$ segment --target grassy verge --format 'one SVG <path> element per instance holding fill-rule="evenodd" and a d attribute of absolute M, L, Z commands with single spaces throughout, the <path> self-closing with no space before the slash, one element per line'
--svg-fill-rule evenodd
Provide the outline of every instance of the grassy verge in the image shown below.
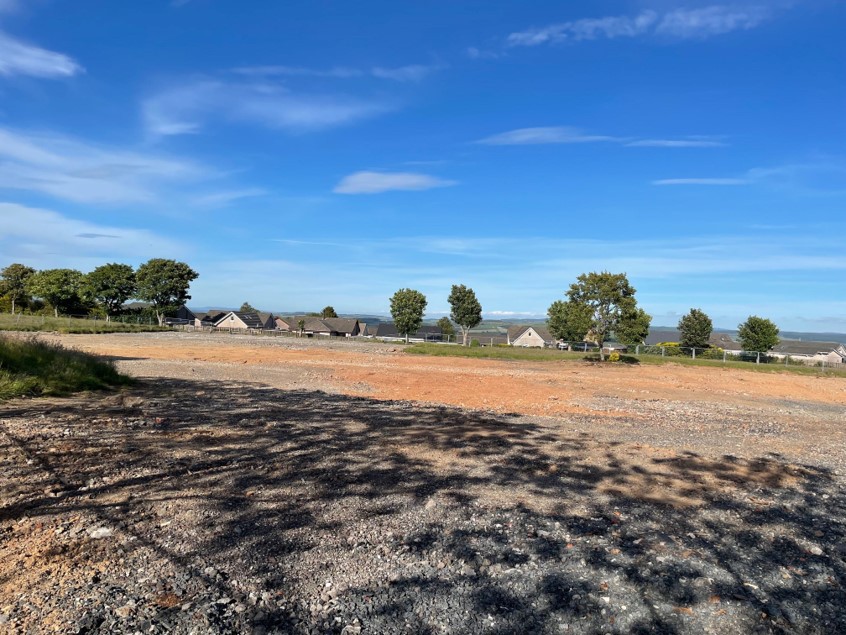
<path fill-rule="evenodd" d="M 83 390 L 101 389 L 130 383 L 130 379 L 119 374 L 112 363 L 89 354 L 64 348 L 60 345 L 42 342 L 31 339 L 16 339 L 0 336 L 0 401 L 21 396 L 64 395 Z"/>
<path fill-rule="evenodd" d="M 118 322 L 114 321 L 110 322 L 100 319 L 96 320 L 90 319 L 62 317 L 58 318 L 43 316 L 0 314 L 0 330 L 36 332 L 41 331 L 75 334 L 88 334 L 134 332 L 170 330 L 166 327 L 160 327 L 156 325 L 132 324 Z"/>
<path fill-rule="evenodd" d="M 478 358 L 487 359 L 545 361 L 578 361 L 599 362 L 599 356 L 595 353 L 582 353 L 543 349 L 495 347 L 478 347 L 474 348 L 436 344 L 425 344 L 421 343 L 412 345 L 405 349 L 407 353 L 437 356 Z M 801 365 L 786 365 L 782 363 L 757 364 L 749 362 L 696 359 L 681 357 L 663 357 L 659 355 L 622 355 L 619 363 L 630 364 L 660 365 L 673 364 L 677 365 L 735 369 L 755 372 L 776 373 L 785 372 L 804 375 L 829 375 L 846 377 L 846 369 L 841 370 L 825 369 Z"/>

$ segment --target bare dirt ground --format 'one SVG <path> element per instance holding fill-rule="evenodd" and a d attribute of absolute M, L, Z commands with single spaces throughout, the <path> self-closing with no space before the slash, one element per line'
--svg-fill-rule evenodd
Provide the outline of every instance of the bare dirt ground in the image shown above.
<path fill-rule="evenodd" d="M 391 345 L 188 334 L 61 336 L 65 344 L 115 357 L 121 370 L 140 378 L 139 385 L 119 393 L 11 402 L 0 408 L 0 632 L 145 633 L 267 632 L 340 633 L 746 633 L 840 633 L 846 623 L 846 491 L 844 484 L 846 379 L 675 366 L 622 367 L 578 362 L 542 363 L 415 357 Z"/>

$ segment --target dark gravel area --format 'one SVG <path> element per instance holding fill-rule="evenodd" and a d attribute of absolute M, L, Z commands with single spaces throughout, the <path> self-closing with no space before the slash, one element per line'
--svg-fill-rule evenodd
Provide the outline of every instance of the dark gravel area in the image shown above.
<path fill-rule="evenodd" d="M 149 379 L 122 393 L 6 403 L 0 413 L 0 633 L 462 633 L 842 633 L 846 628 L 846 494 L 842 478 L 828 464 L 804 463 L 767 452 L 767 437 L 780 432 L 764 413 L 723 414 L 757 442 L 746 455 L 683 451 L 637 438 L 638 419 L 617 418 L 618 440 L 606 421 L 573 417 L 567 424 L 553 419 L 521 417 L 225 381 Z M 669 427 L 707 425 L 715 413 L 675 413 L 670 404 L 644 405 L 644 412 Z M 573 431 L 603 426 L 602 435 Z"/>

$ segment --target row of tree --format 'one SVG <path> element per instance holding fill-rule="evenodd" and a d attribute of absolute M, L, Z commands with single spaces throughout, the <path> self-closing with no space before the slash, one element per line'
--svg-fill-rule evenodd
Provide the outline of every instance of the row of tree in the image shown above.
<path fill-rule="evenodd" d="M 111 263 L 100 266 L 86 274 L 74 269 L 47 269 L 39 271 L 17 262 L 0 270 L 0 295 L 8 299 L 13 313 L 19 308 L 32 308 L 36 299 L 50 306 L 57 317 L 61 313 L 69 314 L 78 311 L 87 313 L 97 308 L 108 318 L 119 314 L 128 300 L 133 299 L 149 302 L 160 324 L 164 322 L 164 317 L 191 297 L 188 293 L 190 283 L 200 275 L 183 262 L 167 259 L 151 259 L 134 270 L 130 265 Z"/>
<path fill-rule="evenodd" d="M 638 306 L 635 296 L 636 292 L 624 273 L 592 272 L 580 275 L 568 290 L 566 299 L 554 301 L 548 310 L 548 326 L 552 335 L 558 339 L 571 342 L 588 340 L 596 343 L 600 350 L 600 357 L 604 359 L 603 344 L 612 336 L 620 343 L 631 346 L 644 343 L 651 324 L 651 316 Z M 461 330 L 464 346 L 468 344 L 469 331 L 482 322 L 482 308 L 473 290 L 463 285 L 453 285 L 448 300 L 451 309 L 450 318 L 441 318 L 438 323 L 445 335 L 454 334 L 453 321 Z M 427 304 L 426 297 L 419 291 L 411 289 L 400 289 L 390 298 L 391 313 L 399 333 L 406 336 L 420 329 Z M 768 351 L 779 343 L 777 326 L 769 320 L 751 315 L 739 328 L 738 340 L 745 351 Z M 713 328 L 711 319 L 701 309 L 692 309 L 679 321 L 680 346 L 694 348 L 708 348 Z"/>

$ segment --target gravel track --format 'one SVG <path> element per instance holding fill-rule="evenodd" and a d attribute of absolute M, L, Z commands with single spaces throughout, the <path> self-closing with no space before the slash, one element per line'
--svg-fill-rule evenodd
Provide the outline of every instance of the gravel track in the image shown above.
<path fill-rule="evenodd" d="M 781 400 L 767 409 L 758 403 L 626 399 L 607 390 L 580 401 L 593 414 L 541 417 L 346 394 L 375 388 L 345 384 L 331 368 L 309 363 L 267 364 L 145 359 L 142 355 L 119 361 L 121 369 L 142 378 L 137 386 L 120 392 L 5 403 L 0 411 L 0 633 L 135 633 L 840 633 L 846 623 L 846 494 L 843 478 L 842 408 L 825 402 Z M 357 351 L 375 357 L 396 355 L 387 347 Z"/>

